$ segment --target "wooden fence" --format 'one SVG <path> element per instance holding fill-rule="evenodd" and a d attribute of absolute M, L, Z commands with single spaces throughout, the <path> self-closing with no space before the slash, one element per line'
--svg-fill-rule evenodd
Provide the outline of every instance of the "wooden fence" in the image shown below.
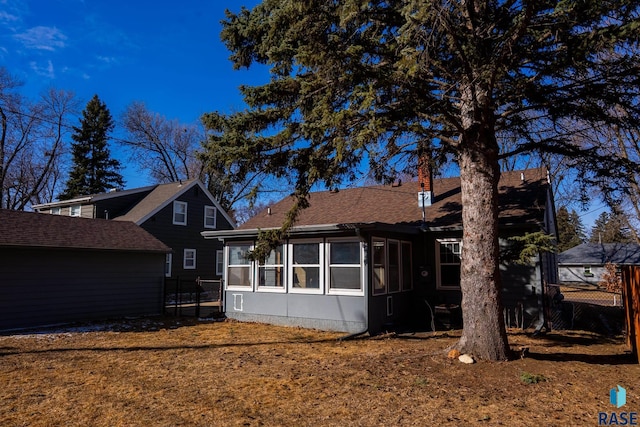
<path fill-rule="evenodd" d="M 624 301 L 627 345 L 632 349 L 634 355 L 640 364 L 640 272 L 640 266 L 626 266 L 622 268 L 623 291 L 622 295 Z"/>

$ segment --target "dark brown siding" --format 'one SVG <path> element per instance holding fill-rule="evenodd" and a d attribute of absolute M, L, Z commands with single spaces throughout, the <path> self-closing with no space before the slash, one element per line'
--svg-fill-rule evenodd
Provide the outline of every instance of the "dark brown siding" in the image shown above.
<path fill-rule="evenodd" d="M 164 254 L 108 251 L 90 251 L 43 249 L 15 249 L 0 248 L 0 330 L 22 328 L 87 320 L 161 314 L 163 301 Z"/>
<path fill-rule="evenodd" d="M 178 277 L 187 280 L 199 277 L 210 279 L 219 278 L 216 274 L 216 251 L 222 249 L 222 243 L 216 240 L 205 240 L 200 233 L 205 230 L 212 230 L 204 228 L 204 206 L 214 206 L 206 195 L 198 186 L 194 186 L 175 200 L 187 203 L 187 225 L 173 225 L 173 202 L 171 202 L 152 217 L 144 222 L 141 227 L 153 235 L 172 249 L 173 257 L 172 278 Z M 183 256 L 185 248 L 196 250 L 196 270 L 183 269 Z M 233 228 L 218 209 L 216 221 L 216 230 Z"/>

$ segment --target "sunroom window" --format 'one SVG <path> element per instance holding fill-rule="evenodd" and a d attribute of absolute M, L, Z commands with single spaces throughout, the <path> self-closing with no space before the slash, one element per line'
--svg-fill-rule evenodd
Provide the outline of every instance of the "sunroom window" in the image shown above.
<path fill-rule="evenodd" d="M 373 294 L 380 294 L 386 292 L 386 249 L 385 240 L 373 240 Z"/>
<path fill-rule="evenodd" d="M 413 288 L 412 267 L 412 244 L 409 242 L 401 242 L 401 252 L 402 274 L 402 291 L 410 290 Z"/>
<path fill-rule="evenodd" d="M 258 281 L 260 287 L 264 287 L 283 288 L 284 284 L 284 260 L 283 256 L 284 252 L 282 244 L 275 249 L 273 249 L 267 259 L 259 265 L 259 276 Z"/>
<path fill-rule="evenodd" d="M 301 242 L 290 244 L 291 252 L 291 286 L 293 291 L 297 290 L 301 291 L 308 290 L 321 290 L 321 280 L 320 273 L 321 257 L 320 242 Z"/>
<path fill-rule="evenodd" d="M 329 246 L 330 254 L 329 272 L 330 278 L 329 284 L 330 290 L 362 290 L 361 271 L 361 250 L 359 241 L 332 241 Z"/>
<path fill-rule="evenodd" d="M 248 255 L 252 245 L 248 244 L 233 244 L 228 247 L 228 254 L 229 264 L 227 274 L 227 286 L 232 287 L 251 287 L 251 261 Z"/>
<path fill-rule="evenodd" d="M 389 268 L 388 275 L 388 292 L 399 292 L 401 288 L 400 261 L 400 244 L 398 241 L 390 240 L 388 242 L 388 264 Z"/>

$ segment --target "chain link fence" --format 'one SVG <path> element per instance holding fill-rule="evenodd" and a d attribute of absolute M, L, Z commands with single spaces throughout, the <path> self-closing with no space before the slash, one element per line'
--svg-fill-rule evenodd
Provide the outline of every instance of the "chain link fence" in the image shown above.
<path fill-rule="evenodd" d="M 550 312 L 553 329 L 572 329 L 589 331 L 609 335 L 616 335 L 622 333 L 624 329 L 624 319 L 622 293 L 610 292 L 596 285 L 589 285 L 553 284 L 548 286 L 548 295 L 550 303 Z"/>

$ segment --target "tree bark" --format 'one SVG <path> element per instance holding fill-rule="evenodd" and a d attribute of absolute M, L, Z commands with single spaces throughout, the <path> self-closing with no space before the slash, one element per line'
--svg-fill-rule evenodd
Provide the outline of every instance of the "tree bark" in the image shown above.
<path fill-rule="evenodd" d="M 498 216 L 498 203 L 497 192 L 500 173 L 497 155 L 497 145 L 476 140 L 484 136 L 480 134 L 475 136 L 474 141 L 463 141 L 462 148 L 459 159 L 461 186 L 463 233 L 461 272 L 462 309 L 463 315 L 463 332 L 457 347 L 462 353 L 468 353 L 485 360 L 507 360 L 509 356 L 509 349 L 500 295 L 501 281 L 499 265 Z"/>

